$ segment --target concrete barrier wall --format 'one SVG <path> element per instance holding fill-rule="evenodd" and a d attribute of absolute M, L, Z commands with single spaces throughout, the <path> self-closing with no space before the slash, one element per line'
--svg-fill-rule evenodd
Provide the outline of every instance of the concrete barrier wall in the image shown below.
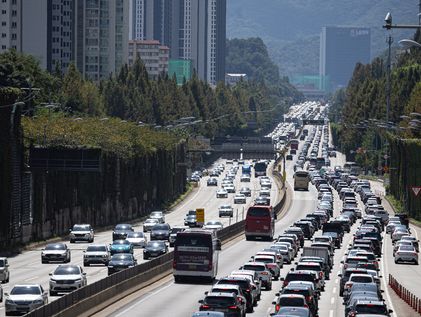
<path fill-rule="evenodd" d="M 62 317 L 89 316 L 132 293 L 137 291 L 157 281 L 172 272 L 173 251 L 165 255 L 117 273 L 63 296 L 57 300 L 41 307 L 25 315 L 29 317 L 37 317 L 58 316 Z M 224 228 L 218 232 L 218 237 L 223 244 L 244 233 L 244 229 L 245 221 L 243 220 Z M 285 187 L 279 173 L 272 171 L 273 174 L 280 190 L 278 203 L 273 206 L 276 213 L 280 213 L 285 202 L 286 196 Z"/>

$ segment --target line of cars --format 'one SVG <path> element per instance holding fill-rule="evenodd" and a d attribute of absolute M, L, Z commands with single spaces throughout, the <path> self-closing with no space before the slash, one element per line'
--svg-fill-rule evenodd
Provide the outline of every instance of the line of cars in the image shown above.
<path fill-rule="evenodd" d="M 345 255 L 341 262 L 342 266 L 339 275 L 339 295 L 343 297 L 344 309 L 344 315 L 348 317 L 362 316 L 366 314 L 376 314 L 376 316 L 389 316 L 392 312 L 387 306 L 382 295 L 379 264 L 382 253 L 382 233 L 388 221 L 388 215 L 381 204 L 381 199 L 373 193 L 369 182 L 360 180 L 355 176 L 348 173 L 336 166 L 334 171 L 328 171 L 325 175 L 326 180 L 337 192 L 342 202 L 342 208 L 341 215 L 335 219 L 342 221 L 344 231 L 348 231 L 346 220 L 352 225 L 359 217 L 361 220 Z M 362 212 L 357 198 L 357 194 L 364 205 L 364 212 Z"/>

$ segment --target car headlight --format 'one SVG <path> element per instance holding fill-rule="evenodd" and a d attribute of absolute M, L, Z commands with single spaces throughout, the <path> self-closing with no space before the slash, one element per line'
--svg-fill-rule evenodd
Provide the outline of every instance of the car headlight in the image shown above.
<path fill-rule="evenodd" d="M 50 282 L 57 282 L 57 280 L 52 278 L 51 277 Z"/>
<path fill-rule="evenodd" d="M 80 278 L 75 280 L 73 281 L 75 282 L 81 282 L 83 280 Z"/>
<path fill-rule="evenodd" d="M 8 305 L 14 305 L 14 302 L 10 299 L 6 299 L 5 303 Z"/>
<path fill-rule="evenodd" d="M 104 258 L 106 258 L 108 256 L 104 254 L 104 255 L 101 256 Z"/>
<path fill-rule="evenodd" d="M 113 265 L 108 265 L 108 268 L 113 268 Z"/>
<path fill-rule="evenodd" d="M 33 300 L 33 304 L 44 304 L 44 301 L 42 299 L 38 299 L 34 301 Z"/>

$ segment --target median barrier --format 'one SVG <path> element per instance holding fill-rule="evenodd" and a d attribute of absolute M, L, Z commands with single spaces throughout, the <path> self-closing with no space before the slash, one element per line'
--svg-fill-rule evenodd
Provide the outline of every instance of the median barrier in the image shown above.
<path fill-rule="evenodd" d="M 421 315 L 421 300 L 410 291 L 407 289 L 401 284 L 390 274 L 389 275 L 389 279 L 388 283 L 389 285 L 399 297 L 403 300 L 412 308 L 419 314 Z"/>
<path fill-rule="evenodd" d="M 58 316 L 62 317 L 89 316 L 103 309 L 128 295 L 157 281 L 166 275 L 170 274 L 172 269 L 173 250 L 167 254 L 116 273 L 95 282 L 63 296 L 25 315 L 28 317 L 37 317 Z M 218 237 L 223 244 L 236 237 L 244 232 L 245 221 L 242 220 L 218 231 Z M 286 198 L 284 185 L 281 176 L 278 172 L 272 171 L 272 173 L 279 185 L 281 197 L 280 201 L 273 207 L 276 214 L 281 211 Z"/>

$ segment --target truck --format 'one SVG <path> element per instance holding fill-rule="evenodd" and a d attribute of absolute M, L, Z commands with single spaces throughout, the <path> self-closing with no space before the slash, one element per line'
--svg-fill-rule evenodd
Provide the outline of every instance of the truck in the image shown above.
<path fill-rule="evenodd" d="M 251 176 L 251 165 L 247 164 L 244 164 L 242 167 L 242 173 L 243 175 L 247 175 Z"/>
<path fill-rule="evenodd" d="M 332 256 L 327 248 L 319 247 L 304 247 L 302 253 L 301 258 L 306 257 L 318 257 L 322 258 L 325 262 L 325 268 L 326 268 L 328 272 L 333 266 L 333 261 Z M 328 278 L 328 274 L 326 277 Z"/>
<path fill-rule="evenodd" d="M 293 150 L 298 150 L 299 142 L 298 140 L 294 139 L 293 138 L 290 142 L 290 148 L 291 150 L 295 149 Z"/>

